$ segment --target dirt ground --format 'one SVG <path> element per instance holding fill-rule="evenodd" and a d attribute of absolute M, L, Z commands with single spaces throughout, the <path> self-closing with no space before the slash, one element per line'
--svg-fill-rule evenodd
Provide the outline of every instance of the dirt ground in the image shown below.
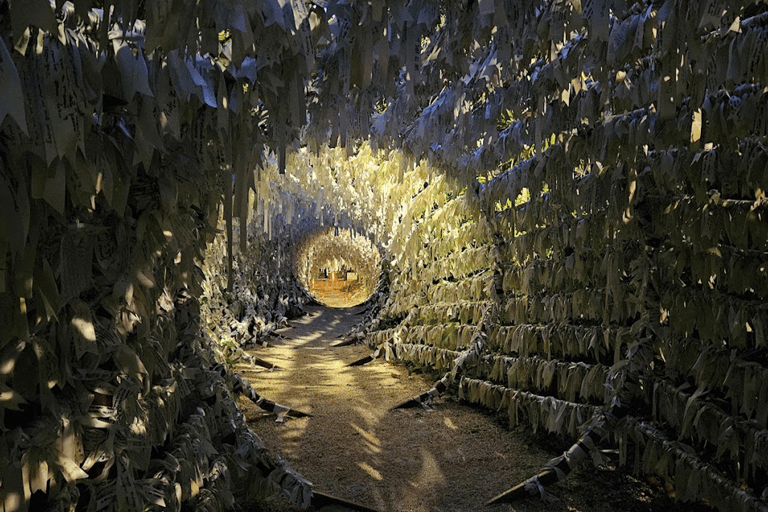
<path fill-rule="evenodd" d="M 572 511 L 603 512 L 622 510 L 626 512 L 692 510 L 690 504 L 676 503 L 667 496 L 661 485 L 650 480 L 638 480 L 614 468 L 583 465 L 566 480 L 549 488 L 555 502 L 531 498 L 512 504 L 484 506 L 486 501 L 538 472 L 546 462 L 566 449 L 571 443 L 521 429 L 511 431 L 493 415 L 450 398 L 438 400 L 432 410 L 416 409 L 389 410 L 394 406 L 429 389 L 433 380 L 411 372 L 404 366 L 377 360 L 362 366 L 346 365 L 371 353 L 364 345 L 331 348 L 360 318 L 356 309 L 336 309 L 312 306 L 307 316 L 293 321 L 270 340 L 270 346 L 250 351 L 255 355 L 280 367 L 274 370 L 240 365 L 237 369 L 249 379 L 257 392 L 269 399 L 313 415 L 302 419 L 287 418 L 282 423 L 244 399 L 238 401 L 249 423 L 269 449 L 289 461 L 292 467 L 314 484 L 314 489 L 383 512 L 441 512 L 486 510 L 490 512 Z M 246 510 L 290 512 L 292 508 L 281 499 L 270 502 L 245 506 Z M 326 512 L 351 510 L 336 505 L 320 508 Z"/>

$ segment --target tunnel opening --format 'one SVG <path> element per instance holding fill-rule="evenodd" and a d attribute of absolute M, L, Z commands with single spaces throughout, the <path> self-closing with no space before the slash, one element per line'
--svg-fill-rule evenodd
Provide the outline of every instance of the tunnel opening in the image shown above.
<path fill-rule="evenodd" d="M 308 236 L 298 247 L 295 272 L 301 285 L 308 295 L 318 302 L 326 306 L 336 308 L 345 308 L 357 306 L 365 302 L 375 290 L 378 279 L 381 257 L 379 251 L 370 239 L 346 228 L 327 227 Z"/>

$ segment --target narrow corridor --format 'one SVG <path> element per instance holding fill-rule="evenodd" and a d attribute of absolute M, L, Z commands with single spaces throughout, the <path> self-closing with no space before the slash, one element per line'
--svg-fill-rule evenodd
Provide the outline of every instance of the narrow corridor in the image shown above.
<path fill-rule="evenodd" d="M 280 422 L 242 397 L 238 401 L 250 425 L 270 451 L 286 458 L 295 470 L 314 484 L 314 490 L 384 512 L 461 512 L 485 509 L 485 501 L 537 472 L 556 452 L 551 445 L 544 451 L 529 432 L 511 432 L 486 413 L 450 398 L 437 400 L 431 411 L 422 408 L 391 410 L 396 405 L 430 388 L 434 382 L 428 376 L 409 372 L 405 366 L 390 364 L 381 358 L 361 366 L 346 366 L 372 352 L 364 345 L 333 347 L 360 319 L 361 308 L 337 309 L 310 305 L 308 315 L 291 321 L 291 326 L 279 330 L 266 347 L 253 348 L 249 353 L 277 366 L 274 370 L 240 364 L 237 368 L 263 396 L 312 416 L 303 418 L 283 417 Z M 487 507 L 488 511 L 604 511 L 615 510 L 608 494 L 617 492 L 611 485 L 596 492 L 593 478 L 627 478 L 587 466 L 552 491 L 561 499 L 551 504 L 534 498 L 516 504 Z M 636 480 L 622 491 L 626 494 L 643 495 Z M 289 506 L 276 503 L 268 510 L 291 511 Z M 322 510 L 344 511 L 348 508 L 327 507 Z"/>

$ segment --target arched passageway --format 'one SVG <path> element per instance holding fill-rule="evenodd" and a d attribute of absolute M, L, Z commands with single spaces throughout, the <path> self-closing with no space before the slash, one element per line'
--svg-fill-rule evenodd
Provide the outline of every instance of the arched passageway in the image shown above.
<path fill-rule="evenodd" d="M 299 246 L 296 259 L 296 274 L 304 289 L 309 295 L 323 304 L 333 307 L 351 307 L 359 305 L 369 299 L 378 284 L 381 265 L 381 258 L 375 246 L 370 240 L 347 229 L 329 227 L 303 239 Z"/>
<path fill-rule="evenodd" d="M 546 432 L 572 446 L 539 473 L 502 493 L 489 506 L 537 496 L 577 468 L 608 456 L 627 473 L 663 481 L 680 501 L 737 512 L 768 511 L 768 354 L 765 332 L 768 321 L 768 95 L 767 4 L 761 1 L 615 0 L 385 0 L 368 2 L 284 0 L 64 1 L 0 0 L 0 502 L 5 510 L 226 510 L 284 492 L 299 507 L 317 506 L 321 495 L 284 460 L 266 450 L 234 399 L 242 396 L 277 418 L 297 411 L 260 394 L 258 380 L 245 381 L 236 366 L 263 364 L 253 350 L 304 317 L 311 306 L 297 261 L 302 243 L 330 226 L 362 234 L 378 252 L 375 286 L 351 338 L 361 349 L 435 377 L 411 404 L 441 396 L 504 418 L 509 431 Z M 383 466 L 360 460 L 367 475 L 386 474 Z M 350 262 L 347 254 L 317 264 Z M 424 467 L 440 466 L 424 455 Z"/>

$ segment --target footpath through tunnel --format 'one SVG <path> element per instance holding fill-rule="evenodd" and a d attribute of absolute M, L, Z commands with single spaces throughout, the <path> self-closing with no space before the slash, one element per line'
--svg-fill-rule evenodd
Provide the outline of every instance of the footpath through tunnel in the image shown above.
<path fill-rule="evenodd" d="M 3 512 L 224 511 L 273 507 L 319 508 L 323 488 L 380 510 L 608 510 L 704 510 L 768 512 L 768 3 L 760 0 L 327 0 L 50 0 L 0 0 L 0 508 Z M 328 308 L 338 298 L 361 309 Z M 343 346 L 328 338 L 346 329 Z M 538 470 L 519 462 L 534 454 Z M 544 464 L 539 450 L 558 456 Z"/>
<path fill-rule="evenodd" d="M 412 366 L 394 365 L 379 360 L 363 365 L 349 366 L 371 352 L 365 345 L 343 345 L 344 338 L 359 321 L 364 307 L 343 309 L 308 306 L 306 316 L 293 320 L 268 338 L 268 345 L 247 351 L 275 367 L 255 366 L 242 359 L 234 368 L 259 386 L 261 394 L 311 416 L 297 418 L 286 415 L 275 421 L 275 416 L 242 397 L 238 402 L 249 424 L 257 431 L 268 449 L 286 458 L 294 469 L 313 483 L 315 491 L 342 500 L 315 507 L 326 511 L 373 510 L 384 512 L 463 512 L 482 509 L 486 500 L 506 490 L 510 482 L 523 481 L 553 457 L 563 442 L 508 429 L 494 417 L 453 399 L 437 400 L 430 406 L 392 410 L 405 399 L 419 395 L 433 384 L 430 377 Z M 648 483 L 631 479 L 608 466 L 597 470 L 586 468 L 559 489 L 552 489 L 557 502 L 535 500 L 487 508 L 498 511 L 578 511 L 609 512 L 617 510 L 674 510 L 671 499 Z M 296 510 L 283 500 L 275 500 L 258 509 L 285 512 Z"/>
<path fill-rule="evenodd" d="M 615 235 L 604 230 L 600 214 L 574 217 L 572 231 L 563 231 L 563 224 L 540 225 L 560 211 L 551 187 L 527 188 L 510 172 L 488 177 L 473 188 L 426 162 L 404 162 L 400 155 L 361 144 L 353 154 L 344 149 L 300 150 L 287 156 L 285 177 L 267 173 L 269 200 L 254 203 L 246 250 L 235 251 L 234 297 L 243 303 L 240 315 L 225 316 L 223 333 L 248 352 L 235 367 L 258 386 L 258 393 L 284 406 L 263 412 L 239 400 L 256 432 L 314 485 L 317 496 L 324 492 L 381 511 L 475 510 L 486 506 L 500 510 L 690 510 L 691 504 L 676 503 L 668 479 L 630 474 L 619 468 L 636 459 L 625 445 L 600 445 L 600 436 L 613 436 L 606 426 L 627 401 L 639 400 L 627 374 L 641 369 L 623 362 L 632 332 L 647 322 L 636 302 L 620 301 L 618 293 L 646 294 L 642 281 L 651 275 L 645 253 L 636 251 L 639 225 L 616 219 L 627 232 L 608 250 L 602 244 Z M 342 241 L 357 238 L 371 251 L 366 270 L 377 279 L 375 290 L 361 307 L 331 310 L 312 304 L 306 279 L 333 265 L 364 268 Z M 260 334 L 240 327 L 255 317 L 244 312 L 271 311 L 268 298 L 282 296 L 287 288 L 291 306 L 308 315 L 288 317 L 279 312 Z M 582 284 L 613 278 L 613 266 L 627 278 L 607 296 Z M 222 280 L 211 292 L 212 314 L 228 305 Z M 583 199 L 590 202 L 604 184 L 585 181 Z M 577 462 L 591 458 L 597 469 Z M 288 409 L 312 416 L 293 417 Z M 260 360 L 257 366 L 248 363 L 248 356 Z M 390 410 L 405 403 L 415 408 Z M 225 276 L 214 268 L 206 274 Z M 368 364 L 346 366 L 361 359 Z M 596 250 L 608 251 L 598 260 Z"/>

